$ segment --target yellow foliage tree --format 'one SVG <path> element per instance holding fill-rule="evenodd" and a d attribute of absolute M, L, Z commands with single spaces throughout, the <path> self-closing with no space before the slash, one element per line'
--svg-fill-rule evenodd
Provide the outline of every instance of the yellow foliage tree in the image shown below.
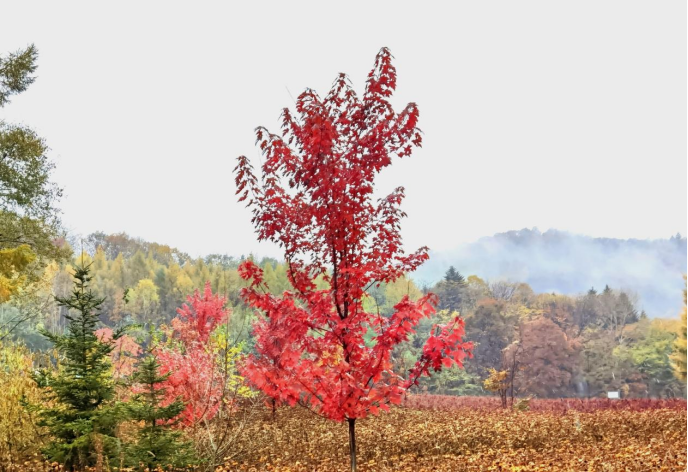
<path fill-rule="evenodd" d="M 155 321 L 155 316 L 158 308 L 159 300 L 158 288 L 151 279 L 140 279 L 135 287 L 129 291 L 129 298 L 132 308 L 137 316 L 139 321 L 144 322 L 150 322 Z"/>
<path fill-rule="evenodd" d="M 28 268 L 36 259 L 36 255 L 26 243 L 17 247 L 0 249 L 0 304 L 9 300 L 11 296 L 18 292 L 28 281 Z"/>
<path fill-rule="evenodd" d="M 0 346 L 0 470 L 20 470 L 13 468 L 39 453 L 39 449 L 42 443 L 40 433 L 23 403 L 38 404 L 41 398 L 36 382 L 32 379 L 33 367 L 33 357 L 26 347 L 18 344 L 3 342 Z"/>
<path fill-rule="evenodd" d="M 401 301 L 404 296 L 408 296 L 413 301 L 417 300 L 423 295 L 422 293 L 415 284 L 408 276 L 398 278 L 395 282 L 387 284 L 385 288 L 385 294 L 386 302 L 383 308 L 384 312 L 389 313 L 393 312 L 395 305 Z"/>
<path fill-rule="evenodd" d="M 685 287 L 683 292 L 684 306 L 681 315 L 681 331 L 674 344 L 674 352 L 672 356 L 672 363 L 674 367 L 674 371 L 677 378 L 686 382 L 687 352 L 687 291 Z M 686 279 L 686 275 L 684 275 L 684 282 Z"/>
<path fill-rule="evenodd" d="M 485 389 L 489 391 L 498 393 L 500 397 L 503 409 L 507 407 L 507 391 L 509 386 L 508 377 L 508 371 L 504 370 L 498 371 L 494 368 L 490 368 L 488 378 L 484 380 L 483 384 Z"/>

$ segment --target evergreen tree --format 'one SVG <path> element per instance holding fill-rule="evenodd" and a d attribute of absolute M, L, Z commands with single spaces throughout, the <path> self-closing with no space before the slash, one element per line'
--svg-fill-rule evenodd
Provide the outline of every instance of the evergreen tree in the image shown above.
<path fill-rule="evenodd" d="M 111 340 L 103 342 L 95 334 L 100 308 L 104 301 L 93 293 L 89 286 L 91 278 L 88 265 L 75 268 L 75 281 L 71 296 L 63 298 L 56 297 L 57 305 L 70 309 L 65 318 L 69 323 L 65 334 L 54 334 L 46 331 L 42 332 L 53 344 L 60 355 L 61 367 L 56 375 L 44 374 L 37 379 L 40 386 L 49 387 L 48 395 L 51 407 L 40 410 L 40 425 L 45 426 L 50 430 L 53 440 L 43 451 L 49 459 L 64 464 L 66 470 L 84 470 L 87 466 L 102 465 L 103 458 L 115 456 L 118 445 L 113 433 L 118 420 L 117 407 L 114 402 L 115 385 L 111 373 L 110 354 L 114 347 L 113 343 L 123 335 L 122 329 L 114 333 Z"/>
<path fill-rule="evenodd" d="M 637 311 L 633 303 L 625 292 L 621 292 L 618 297 L 616 306 L 617 316 L 621 321 L 624 325 L 634 323 L 639 320 L 639 316 Z"/>
<path fill-rule="evenodd" d="M 160 375 L 159 370 L 160 365 L 155 355 L 151 354 L 141 362 L 132 379 L 138 389 L 127 408 L 131 419 L 145 424 L 138 432 L 137 441 L 127 448 L 127 459 L 131 467 L 138 467 L 142 470 L 154 470 L 158 467 L 163 468 L 183 468 L 195 462 L 190 443 L 182 441 L 180 431 L 174 431 L 170 428 L 176 423 L 175 418 L 184 410 L 185 406 L 183 402 L 178 400 L 166 406 L 161 405 L 162 401 L 166 395 L 166 389 L 162 385 L 172 373 Z"/>
<path fill-rule="evenodd" d="M 445 274 L 444 279 L 437 284 L 434 291 L 439 298 L 439 308 L 450 312 L 461 311 L 466 298 L 467 283 L 464 277 L 451 265 Z"/>
<path fill-rule="evenodd" d="M 455 283 L 462 285 L 466 284 L 465 278 L 451 265 L 445 274 L 444 279 L 446 282 Z"/>

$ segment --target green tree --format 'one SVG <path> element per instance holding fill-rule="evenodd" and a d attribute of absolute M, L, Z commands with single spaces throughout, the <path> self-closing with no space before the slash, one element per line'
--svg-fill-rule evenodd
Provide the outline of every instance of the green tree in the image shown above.
<path fill-rule="evenodd" d="M 450 267 L 445 274 L 444 279 L 447 282 L 451 282 L 460 284 L 464 284 L 465 282 L 465 278 L 452 266 L 450 266 Z"/>
<path fill-rule="evenodd" d="M 92 278 L 87 265 L 75 269 L 75 283 L 70 297 L 55 297 L 58 305 L 69 310 L 67 316 L 68 324 L 66 334 L 54 334 L 46 331 L 42 332 L 53 344 L 61 358 L 61 367 L 57 374 L 43 373 L 37 377 L 38 384 L 45 388 L 49 407 L 39 410 L 40 425 L 48 427 L 53 438 L 44 451 L 47 457 L 65 465 L 66 470 L 83 470 L 87 467 L 102 463 L 104 457 L 115 456 L 119 445 L 114 436 L 115 427 L 119 420 L 118 408 L 114 403 L 115 384 L 112 378 L 110 356 L 114 342 L 122 336 L 122 330 L 115 331 L 110 342 L 102 342 L 95 334 L 99 311 L 104 300 L 95 295 L 89 286 Z"/>
<path fill-rule="evenodd" d="M 421 388 L 427 387 L 429 393 L 444 395 L 467 396 L 480 395 L 484 393 L 481 383 L 480 378 L 475 375 L 470 373 L 463 369 L 452 367 L 453 368 L 444 369 L 431 377 L 423 379 L 420 383 Z"/>
<path fill-rule="evenodd" d="M 166 389 L 162 385 L 172 373 L 160 375 L 159 370 L 160 365 L 155 355 L 150 354 L 139 365 L 132 379 L 138 391 L 133 397 L 127 408 L 130 418 L 145 425 L 138 431 L 136 441 L 127 448 L 127 461 L 130 466 L 142 470 L 155 470 L 159 467 L 164 469 L 170 467 L 183 468 L 196 461 L 189 442 L 183 441 L 181 431 L 175 431 L 170 428 L 177 422 L 173 420 L 185 409 L 184 403 L 178 400 L 166 406 L 161 405 L 162 401 L 166 395 Z"/>
<path fill-rule="evenodd" d="M 4 58 L 0 57 L 0 108 L 9 102 L 9 97 L 24 91 L 34 82 L 35 78 L 33 74 L 37 68 L 36 63 L 38 52 L 34 45 L 31 45 L 25 49 L 10 54 Z"/>
<path fill-rule="evenodd" d="M 172 285 L 165 266 L 161 266 L 156 270 L 154 282 L 159 290 L 159 308 L 164 320 L 165 319 L 172 319 L 171 313 L 174 309 L 174 305 L 172 305 Z"/>
<path fill-rule="evenodd" d="M 60 224 L 55 204 L 63 192 L 50 179 L 54 165 L 46 155 L 47 147 L 43 139 L 27 127 L 7 123 L 0 118 L 0 302 L 6 301 L 23 286 L 39 280 L 42 272 L 51 259 L 64 260 L 68 255 L 68 248 L 56 243 L 60 232 Z M 36 69 L 37 49 L 32 45 L 24 49 L 0 58 L 0 109 L 9 103 L 9 97 L 22 92 L 36 79 L 33 75 Z M 7 261 L 21 259 L 21 264 L 12 264 Z M 27 251 L 32 253 L 27 259 Z"/>
<path fill-rule="evenodd" d="M 461 312 L 464 308 L 465 303 L 467 298 L 466 294 L 468 286 L 464 277 L 451 265 L 445 274 L 444 279 L 437 284 L 433 290 L 439 298 L 439 308 L 452 312 L 456 311 Z"/>
<path fill-rule="evenodd" d="M 50 175 L 55 165 L 46 157 L 47 146 L 42 138 L 38 137 L 35 132 L 26 127 L 0 122 L 0 190 L 0 194 L 2 205 L 2 210 L 20 212 L 24 215 L 46 221 L 54 218 L 57 212 L 54 203 L 61 195 L 61 190 L 50 181 Z"/>
<path fill-rule="evenodd" d="M 577 330 L 577 335 L 580 336 L 587 327 L 592 327 L 600 324 L 600 304 L 597 293 L 594 288 L 590 288 L 587 293 L 576 300 L 575 308 L 573 316 L 575 326 Z"/>
<path fill-rule="evenodd" d="M 129 286 L 133 286 L 141 280 L 150 278 L 154 276 L 149 265 L 149 262 L 143 252 L 137 251 L 131 258 L 127 260 L 126 266 L 128 271 L 129 277 L 128 282 Z"/>
<path fill-rule="evenodd" d="M 483 299 L 478 304 L 475 311 L 466 316 L 466 339 L 474 343 L 473 355 L 474 359 L 466 363 L 466 368 L 468 372 L 475 374 L 480 378 L 487 378 L 490 374 L 490 368 L 500 369 L 502 365 L 502 351 L 513 342 L 517 320 L 515 316 L 510 314 L 504 301 L 492 299 Z"/>
<path fill-rule="evenodd" d="M 625 379 L 629 392 L 636 395 L 654 397 L 676 396 L 682 389 L 675 377 L 673 368 L 669 359 L 676 337 L 676 333 L 663 324 L 668 323 L 663 320 L 649 320 L 637 327 L 638 334 L 626 345 L 618 346 L 614 351 L 614 355 L 620 359 L 630 361 L 632 368 Z"/>
<path fill-rule="evenodd" d="M 587 396 L 597 397 L 605 395 L 607 391 L 620 389 L 624 375 L 629 366 L 625 359 L 621 359 L 614 355 L 614 342 L 610 335 L 601 328 L 587 328 L 583 334 L 583 349 L 581 359 L 581 373 L 586 387 L 584 392 Z"/>

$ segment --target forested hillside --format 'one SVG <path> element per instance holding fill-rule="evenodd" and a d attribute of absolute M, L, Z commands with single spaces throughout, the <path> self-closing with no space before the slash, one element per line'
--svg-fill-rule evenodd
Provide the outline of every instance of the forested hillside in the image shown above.
<path fill-rule="evenodd" d="M 447 266 L 453 265 L 466 274 L 477 273 L 484 278 L 526 282 L 537 292 L 552 292 L 572 295 L 584 292 L 591 288 L 601 289 L 607 284 L 637 294 L 639 307 L 645 310 L 649 317 L 671 317 L 680 310 L 681 302 L 674 294 L 682 288 L 681 276 L 686 272 L 687 248 L 687 237 L 678 235 L 666 239 L 650 240 L 595 238 L 554 230 L 541 232 L 536 229 L 523 229 L 484 237 L 475 242 L 461 245 L 452 250 L 431 251 L 431 259 L 414 274 L 414 279 L 428 283 L 434 283 L 441 279 Z"/>
<path fill-rule="evenodd" d="M 617 389 L 626 397 L 669 397 L 682 395 L 684 386 L 674 377 L 670 358 L 680 326 L 678 312 L 670 319 L 652 318 L 640 308 L 634 294 L 613 286 L 605 286 L 576 295 L 540 293 L 524 282 L 493 281 L 474 274 L 463 275 L 449 266 L 438 283 L 422 287 L 409 278 L 370 288 L 365 303 L 367 309 L 388 317 L 405 294 L 416 300 L 430 290 L 439 296 L 439 312 L 434 319 L 422 321 L 413 339 L 395 350 L 395 361 L 402 370 L 411 368 L 433 324 L 450 319 L 453 312 L 460 312 L 466 322 L 466 340 L 474 342 L 474 358 L 465 362 L 465 369 L 449 369 L 421 382 L 420 391 L 458 395 L 481 395 L 491 393 L 484 385 L 492 370 L 514 372 L 513 385 L 515 394 L 542 397 L 600 396 Z M 3 330 L 11 329 L 12 337 L 23 339 L 33 349 L 47 348 L 46 342 L 36 329 L 44 327 L 53 332 L 61 332 L 65 325 L 65 310 L 53 302 L 50 295 L 66 296 L 71 288 L 73 265 L 92 264 L 93 290 L 105 298 L 101 318 L 109 327 L 135 323 L 146 329 L 169 323 L 190 294 L 208 281 L 214 293 L 226 298 L 232 310 L 231 330 L 234 340 L 245 341 L 244 350 L 251 351 L 251 313 L 240 299 L 240 290 L 247 285 L 238 274 L 239 258 L 223 255 L 212 255 L 194 259 L 177 249 L 120 234 L 94 233 L 83 239 L 84 252 L 75 256 L 71 264 L 50 267 L 44 294 L 34 300 L 34 310 L 7 304 L 1 306 L 0 320 Z M 290 289 L 286 264 L 273 258 L 254 261 L 264 270 L 265 283 L 274 295 Z M 672 297 L 681 301 L 680 288 Z"/>

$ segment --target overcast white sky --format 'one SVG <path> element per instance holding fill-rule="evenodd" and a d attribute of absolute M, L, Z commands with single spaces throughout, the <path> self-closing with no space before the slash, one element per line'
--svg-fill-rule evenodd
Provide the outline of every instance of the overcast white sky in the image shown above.
<path fill-rule="evenodd" d="M 381 193 L 402 184 L 407 190 L 404 236 L 408 250 L 424 245 L 441 250 L 497 232 L 526 227 L 555 228 L 594 236 L 656 238 L 686 233 L 686 1 L 547 1 L 381 2 L 187 2 L 186 6 L 167 2 L 6 2 L 1 8 L 0 55 L 35 43 L 40 52 L 37 82 L 0 112 L 0 119 L 28 124 L 47 140 L 57 167 L 54 178 L 67 192 L 61 204 L 65 226 L 78 233 L 124 231 L 146 239 L 176 246 L 194 255 L 213 253 L 278 255 L 276 248 L 256 242 L 248 211 L 236 202 L 232 168 L 241 153 L 259 160 L 252 129 L 261 124 L 277 132 L 279 111 L 307 86 L 325 95 L 338 71 L 347 72 L 359 91 L 380 47 L 391 47 L 398 73 L 397 103 L 418 102 L 425 147 L 386 170 L 378 183 Z"/>

